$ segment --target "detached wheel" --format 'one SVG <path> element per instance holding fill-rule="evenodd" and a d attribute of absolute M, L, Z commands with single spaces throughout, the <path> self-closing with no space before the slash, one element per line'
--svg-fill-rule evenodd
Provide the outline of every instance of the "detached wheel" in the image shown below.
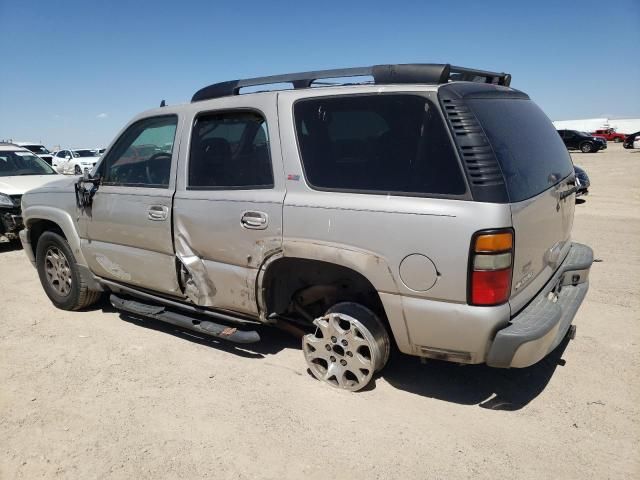
<path fill-rule="evenodd" d="M 304 335 L 302 343 L 303 351 L 308 367 L 315 378 L 337 388 L 352 391 L 357 391 L 367 386 L 376 372 L 381 370 L 387 363 L 390 351 L 390 340 L 386 329 L 381 321 L 371 310 L 357 303 L 343 302 L 335 305 L 328 310 L 324 316 L 318 318 L 313 322 L 317 328 L 315 333 Z"/>
<path fill-rule="evenodd" d="M 66 240 L 58 234 L 53 232 L 44 232 L 38 241 L 36 252 L 36 264 L 40 280 L 46 294 L 55 306 L 64 310 L 77 310 L 88 306 L 96 302 L 102 293 L 89 290 L 78 268 L 71 250 Z"/>
<path fill-rule="evenodd" d="M 587 141 L 580 146 L 580 150 L 584 153 L 589 153 L 593 151 L 593 145 Z"/>

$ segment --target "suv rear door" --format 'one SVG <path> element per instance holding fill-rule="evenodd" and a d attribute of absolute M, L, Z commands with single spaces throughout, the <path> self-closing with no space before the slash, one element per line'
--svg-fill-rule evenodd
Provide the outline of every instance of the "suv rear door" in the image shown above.
<path fill-rule="evenodd" d="M 552 124 L 540 108 L 527 98 L 493 98 L 467 98 L 466 102 L 480 123 L 498 161 L 504 180 L 510 204 L 515 235 L 515 252 L 510 303 L 513 315 L 520 310 L 544 285 L 551 277 L 569 250 L 575 203 L 573 195 L 562 197 L 574 184 L 573 164 L 566 148 Z"/>
<path fill-rule="evenodd" d="M 189 298 L 199 305 L 254 315 L 258 313 L 256 298 L 256 280 L 259 268 L 266 257 L 280 249 L 282 241 L 282 207 L 285 193 L 278 132 L 276 94 L 229 97 L 211 101 L 194 103 L 188 122 L 191 131 L 189 143 L 181 154 L 178 186 L 174 201 L 174 225 L 176 254 L 191 276 L 193 289 L 188 290 Z"/>

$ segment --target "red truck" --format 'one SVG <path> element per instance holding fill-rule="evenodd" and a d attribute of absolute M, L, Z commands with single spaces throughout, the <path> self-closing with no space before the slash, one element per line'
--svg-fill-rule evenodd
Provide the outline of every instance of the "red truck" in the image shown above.
<path fill-rule="evenodd" d="M 627 135 L 626 134 L 618 133 L 612 127 L 607 129 L 600 129 L 595 131 L 591 133 L 592 136 L 606 139 L 608 141 L 612 141 L 616 143 L 619 143 L 624 141 Z"/>

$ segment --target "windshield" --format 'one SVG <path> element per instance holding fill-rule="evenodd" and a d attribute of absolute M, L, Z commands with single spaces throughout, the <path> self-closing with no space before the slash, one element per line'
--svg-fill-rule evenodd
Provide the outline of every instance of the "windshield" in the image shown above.
<path fill-rule="evenodd" d="M 497 99 L 469 99 L 468 104 L 479 120 L 495 153 L 506 181 L 510 201 L 517 202 L 530 198 L 546 190 L 573 172 L 571 159 L 563 142 L 560 138 L 548 117 L 531 100 Z"/>
<path fill-rule="evenodd" d="M 96 152 L 93 150 L 84 149 L 82 150 L 75 150 L 73 151 L 74 157 L 92 157 L 97 156 Z"/>
<path fill-rule="evenodd" d="M 34 153 L 39 154 L 49 154 L 50 152 L 44 146 L 40 145 L 27 145 L 23 147 Z"/>
<path fill-rule="evenodd" d="M 0 151 L 0 177 L 31 175 L 53 175 L 57 173 L 43 160 L 29 152 L 23 151 Z"/>

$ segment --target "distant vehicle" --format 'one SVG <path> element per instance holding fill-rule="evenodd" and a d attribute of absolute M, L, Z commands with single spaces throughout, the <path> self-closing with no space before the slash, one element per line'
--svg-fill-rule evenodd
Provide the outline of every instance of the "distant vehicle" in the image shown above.
<path fill-rule="evenodd" d="M 625 149 L 629 149 L 638 148 L 638 146 L 634 147 L 634 142 L 635 140 L 640 138 L 640 131 L 638 131 L 627 136 L 623 142 L 623 146 Z"/>
<path fill-rule="evenodd" d="M 51 152 L 42 145 L 37 143 L 29 142 L 14 142 L 14 144 L 19 146 L 25 148 L 34 153 L 39 157 L 46 161 L 50 165 L 52 165 L 52 156 Z"/>
<path fill-rule="evenodd" d="M 18 233 L 23 227 L 21 212 L 21 197 L 27 190 L 40 187 L 49 182 L 58 178 L 54 170 L 42 159 L 35 155 L 31 151 L 14 144 L 0 144 L 0 243 L 18 240 Z"/>
<path fill-rule="evenodd" d="M 576 180 L 576 186 L 577 188 L 576 193 L 576 197 L 588 194 L 588 189 L 590 186 L 590 180 L 588 176 L 586 171 L 580 167 L 574 165 L 575 176 Z"/>
<path fill-rule="evenodd" d="M 99 159 L 99 155 L 96 149 L 64 149 L 54 153 L 52 165 L 59 173 L 79 175 L 91 170 Z"/>
<path fill-rule="evenodd" d="M 603 138 L 608 141 L 612 141 L 616 143 L 619 143 L 624 141 L 627 135 L 622 133 L 618 133 L 612 128 L 607 129 L 600 129 L 595 131 L 591 133 L 592 136 L 597 137 Z"/>
<path fill-rule="evenodd" d="M 558 130 L 558 132 L 568 150 L 579 150 L 584 153 L 595 153 L 600 150 L 607 148 L 606 141 L 600 138 L 595 137 L 587 133 L 574 130 Z"/>

